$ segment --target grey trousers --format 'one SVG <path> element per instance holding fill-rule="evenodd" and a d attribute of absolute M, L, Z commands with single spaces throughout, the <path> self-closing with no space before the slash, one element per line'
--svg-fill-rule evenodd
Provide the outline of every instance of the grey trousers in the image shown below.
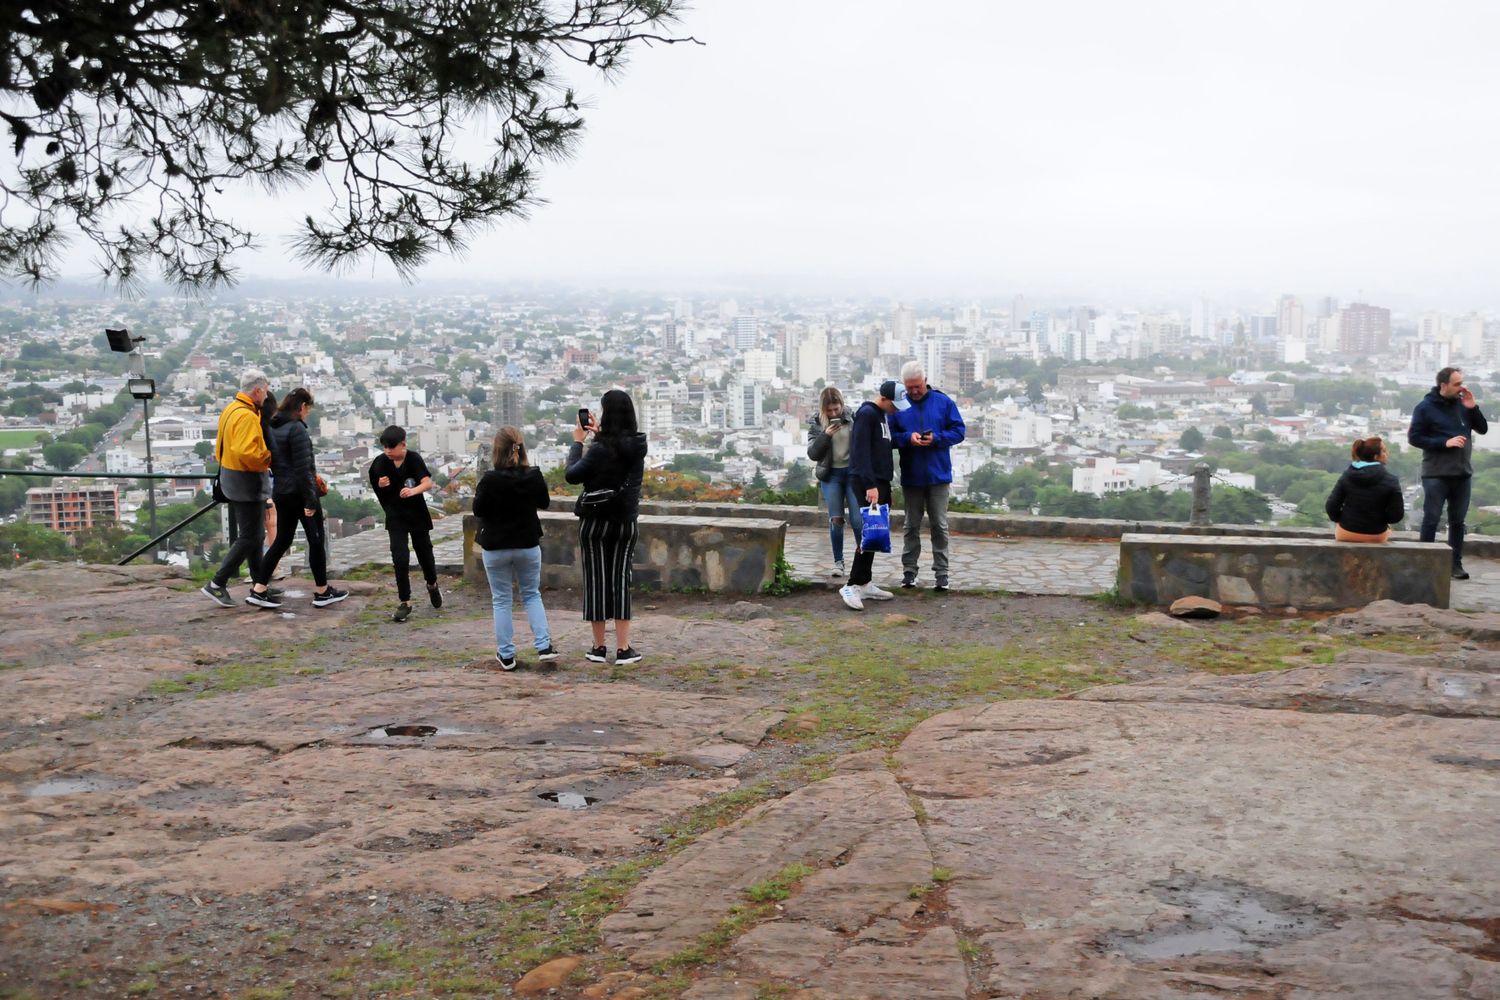
<path fill-rule="evenodd" d="M 951 484 L 938 484 L 921 487 L 903 486 L 905 519 L 902 561 L 904 577 L 916 577 L 921 547 L 920 532 L 924 516 L 930 519 L 933 575 L 937 581 L 946 582 L 949 574 L 949 538 L 948 507 Z"/>

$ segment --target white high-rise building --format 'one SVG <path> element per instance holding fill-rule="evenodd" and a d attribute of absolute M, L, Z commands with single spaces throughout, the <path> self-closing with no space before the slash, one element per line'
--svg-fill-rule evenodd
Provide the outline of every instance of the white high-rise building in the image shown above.
<path fill-rule="evenodd" d="M 641 419 L 641 430 L 650 438 L 661 438 L 669 436 L 674 429 L 673 406 L 671 398 L 660 398 L 647 399 L 640 407 Z"/>
<path fill-rule="evenodd" d="M 826 380 L 828 376 L 828 344 L 826 332 L 820 331 L 806 336 L 798 346 L 795 357 L 793 380 L 798 386 L 811 387 L 819 380 Z"/>
<path fill-rule="evenodd" d="M 731 429 L 739 429 L 759 427 L 762 421 L 763 396 L 760 384 L 747 380 L 735 380 L 730 382 L 727 389 L 725 413 L 727 426 Z"/>
<path fill-rule="evenodd" d="M 892 336 L 902 344 L 910 343 L 916 334 L 916 322 L 914 309 L 904 304 L 898 304 L 893 312 L 892 323 Z"/>
<path fill-rule="evenodd" d="M 757 348 L 759 341 L 759 323 L 758 318 L 752 315 L 738 315 L 733 321 L 733 339 L 735 351 L 742 353 Z"/>
<path fill-rule="evenodd" d="M 742 357 L 745 378 L 760 383 L 769 383 L 776 377 L 776 357 L 774 351 L 759 349 L 745 351 Z"/>
<path fill-rule="evenodd" d="M 1278 304 L 1277 324 L 1276 328 L 1278 336 L 1283 340 L 1301 340 L 1304 336 L 1304 311 L 1299 299 L 1292 295 L 1282 295 Z"/>

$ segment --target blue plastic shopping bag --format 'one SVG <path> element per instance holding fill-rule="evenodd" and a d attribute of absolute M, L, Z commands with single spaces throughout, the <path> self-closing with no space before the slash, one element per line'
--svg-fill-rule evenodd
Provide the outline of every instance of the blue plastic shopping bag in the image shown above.
<path fill-rule="evenodd" d="M 885 504 L 874 504 L 861 510 L 863 521 L 863 529 L 861 545 L 862 550 L 887 553 L 891 551 L 889 507 Z"/>

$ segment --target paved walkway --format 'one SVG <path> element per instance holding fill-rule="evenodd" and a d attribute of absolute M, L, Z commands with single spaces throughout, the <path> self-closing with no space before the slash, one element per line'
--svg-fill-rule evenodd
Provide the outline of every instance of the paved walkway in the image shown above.
<path fill-rule="evenodd" d="M 950 547 L 950 581 L 955 590 L 1050 595 L 1088 595 L 1111 591 L 1115 585 L 1119 551 L 1117 542 L 1029 538 L 997 538 L 954 535 Z M 797 577 L 833 586 L 829 536 L 822 528 L 788 528 L 785 551 Z M 1452 607 L 1472 611 L 1500 611 L 1500 560 L 1466 559 L 1473 579 L 1453 584 Z M 388 564 L 389 552 L 386 532 L 375 530 L 332 542 L 329 570 L 336 576 L 365 563 Z M 440 571 L 458 573 L 462 566 L 462 517 L 451 517 L 436 521 L 433 533 L 435 555 Z M 901 573 L 898 537 L 894 554 L 877 556 L 874 569 L 876 582 L 888 588 L 899 583 Z M 930 552 L 924 546 L 918 583 L 931 587 Z M 300 545 L 285 560 L 288 570 L 306 567 Z M 852 545 L 846 538 L 846 558 L 852 558 Z"/>

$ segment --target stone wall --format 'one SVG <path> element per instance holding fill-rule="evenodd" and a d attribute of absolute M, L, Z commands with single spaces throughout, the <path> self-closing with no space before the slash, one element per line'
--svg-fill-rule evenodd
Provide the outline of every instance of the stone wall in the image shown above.
<path fill-rule="evenodd" d="M 1382 599 L 1447 608 L 1451 597 L 1450 554 L 1447 544 L 1410 542 L 1378 544 L 1341 543 L 1329 539 L 1263 538 L 1126 533 L 1121 539 L 1118 590 L 1123 599 L 1162 606 L 1184 596 L 1204 596 L 1230 605 L 1292 606 L 1304 611 L 1358 608 Z"/>
<path fill-rule="evenodd" d="M 1160 522 L 1094 518 L 1043 517 L 1020 514 L 984 514 L 951 512 L 949 529 L 956 534 L 1009 537 L 1108 539 L 1134 532 L 1177 535 L 1200 535 L 1332 540 L 1332 523 L 1325 528 L 1289 527 L 1265 524 L 1225 524 L 1195 525 L 1179 522 Z M 826 527 L 828 517 L 822 507 L 807 506 L 647 501 L 641 504 L 642 513 L 716 517 L 750 517 L 784 521 L 795 527 Z M 1465 540 L 1465 553 L 1478 557 L 1500 557 L 1500 536 L 1483 536 L 1470 533 Z M 892 529 L 899 532 L 905 521 L 900 509 L 891 510 Z M 1394 540 L 1416 542 L 1416 531 L 1397 532 Z"/>
<path fill-rule="evenodd" d="M 750 517 L 642 516 L 638 519 L 639 538 L 633 563 L 634 585 L 639 590 L 702 590 L 715 593 L 755 594 L 774 579 L 776 562 L 784 550 L 786 522 Z M 570 512 L 546 511 L 540 513 L 544 536 L 542 542 L 543 586 L 551 588 L 581 588 L 582 582 L 578 545 L 578 520 Z M 486 581 L 479 550 L 473 543 L 478 520 L 472 515 L 464 515 L 464 578 L 481 585 Z"/>

